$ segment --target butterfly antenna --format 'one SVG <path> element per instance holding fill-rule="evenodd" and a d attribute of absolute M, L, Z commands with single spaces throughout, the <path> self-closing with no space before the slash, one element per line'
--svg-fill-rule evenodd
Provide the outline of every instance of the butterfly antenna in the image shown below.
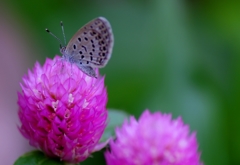
<path fill-rule="evenodd" d="M 50 31 L 47 29 L 45 29 L 46 31 L 47 32 L 51 35 L 56 39 L 59 41 L 60 45 L 60 48 L 62 44 L 63 44 L 61 40 L 57 37 Z"/>
<path fill-rule="evenodd" d="M 62 30 L 63 35 L 65 44 L 66 46 L 66 37 L 65 36 L 63 23 L 62 20 L 60 23 Z"/>

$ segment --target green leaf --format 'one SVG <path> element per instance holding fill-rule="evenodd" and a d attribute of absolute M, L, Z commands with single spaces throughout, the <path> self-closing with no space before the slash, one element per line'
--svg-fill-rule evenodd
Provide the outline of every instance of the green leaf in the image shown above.
<path fill-rule="evenodd" d="M 82 162 L 81 161 L 80 165 L 106 165 L 104 154 L 104 151 L 103 150 L 99 152 L 94 152 L 92 155 Z"/>
<path fill-rule="evenodd" d="M 100 141 L 100 142 L 104 142 L 105 141 L 112 136 L 115 136 L 115 128 L 118 126 L 122 125 L 122 124 L 125 118 L 126 119 L 127 119 L 129 115 L 123 111 L 118 110 L 114 109 L 108 109 L 108 124 Z"/>
<path fill-rule="evenodd" d="M 45 156 L 43 152 L 39 151 L 33 151 L 29 152 L 25 154 L 20 157 L 15 161 L 14 165 L 64 165 L 64 164 L 66 165 L 66 162 L 65 162 L 55 159 L 50 158 Z"/>

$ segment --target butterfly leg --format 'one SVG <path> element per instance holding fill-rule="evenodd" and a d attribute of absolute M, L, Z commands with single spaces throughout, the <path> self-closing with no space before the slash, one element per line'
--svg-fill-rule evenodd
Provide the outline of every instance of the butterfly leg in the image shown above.
<path fill-rule="evenodd" d="M 71 64 L 71 78 L 73 74 L 72 66 L 72 62 Z"/>

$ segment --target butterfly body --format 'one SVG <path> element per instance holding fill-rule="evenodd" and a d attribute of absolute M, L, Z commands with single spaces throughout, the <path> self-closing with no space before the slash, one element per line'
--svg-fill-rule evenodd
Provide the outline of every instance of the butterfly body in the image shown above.
<path fill-rule="evenodd" d="M 71 63 L 76 64 L 80 70 L 81 70 L 86 74 L 93 77 L 96 77 L 95 68 L 101 68 L 105 66 L 108 62 L 111 56 L 114 41 L 111 27 L 109 23 L 106 19 L 102 17 L 99 17 L 91 21 L 78 30 L 76 33 L 69 42 L 66 47 L 61 47 L 60 50 L 63 56 L 63 58 Z"/>

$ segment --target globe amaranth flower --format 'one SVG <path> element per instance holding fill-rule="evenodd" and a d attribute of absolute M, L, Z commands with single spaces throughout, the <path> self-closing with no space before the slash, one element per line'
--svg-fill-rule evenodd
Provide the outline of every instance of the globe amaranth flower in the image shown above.
<path fill-rule="evenodd" d="M 47 155 L 51 157 L 58 157 L 64 161 L 74 163 L 82 161 L 88 157 L 97 146 L 106 126 L 107 114 L 106 106 L 107 100 L 107 94 L 106 89 L 104 86 L 104 77 L 100 77 L 97 79 L 86 75 L 75 65 L 63 60 L 62 60 L 57 56 L 52 60 L 48 58 L 42 68 L 39 63 L 36 63 L 33 71 L 28 71 L 28 75 L 23 77 L 23 84 L 21 84 L 22 94 L 18 92 L 19 117 L 21 122 L 20 131 L 29 140 L 31 145 L 40 149 Z"/>
<path fill-rule="evenodd" d="M 116 139 L 110 141 L 110 150 L 106 151 L 105 154 L 106 161 L 108 165 L 201 165 L 200 159 L 200 155 L 197 150 L 198 148 L 195 133 L 189 135 L 189 127 L 183 123 L 182 118 L 178 118 L 173 121 L 170 114 L 162 114 L 158 112 L 151 114 L 147 109 L 141 116 L 137 122 L 134 117 L 130 117 L 130 122 L 125 121 L 121 128 L 117 128 L 115 131 L 116 135 Z"/>

